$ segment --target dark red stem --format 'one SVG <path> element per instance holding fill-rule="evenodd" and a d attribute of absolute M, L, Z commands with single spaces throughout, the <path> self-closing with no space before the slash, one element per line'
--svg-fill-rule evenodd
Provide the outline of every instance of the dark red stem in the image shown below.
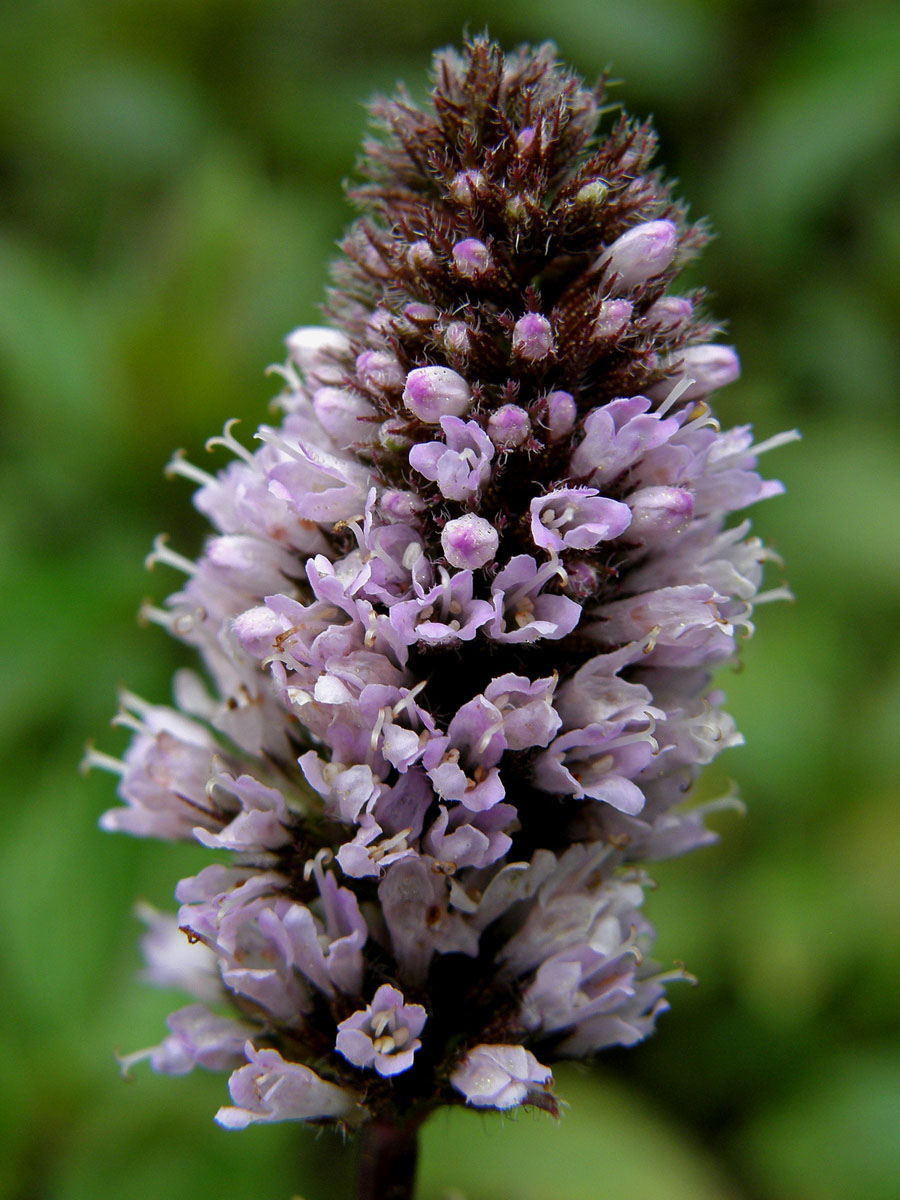
<path fill-rule="evenodd" d="M 403 1125 L 397 1125 L 384 1121 L 373 1121 L 364 1127 L 359 1136 L 356 1200 L 413 1200 L 418 1148 L 418 1122 L 413 1122 Z"/>

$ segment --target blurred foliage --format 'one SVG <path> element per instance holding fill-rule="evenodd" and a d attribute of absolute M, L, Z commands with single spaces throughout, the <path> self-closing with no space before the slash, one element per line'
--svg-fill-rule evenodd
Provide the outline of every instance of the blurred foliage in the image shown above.
<path fill-rule="evenodd" d="M 205 438 L 236 414 L 252 429 L 275 388 L 263 373 L 290 327 L 316 320 L 333 243 L 351 214 L 340 194 L 363 128 L 362 100 L 402 78 L 421 91 L 430 49 L 487 26 L 504 43 L 549 38 L 588 76 L 610 65 L 631 111 L 655 113 L 668 169 L 720 231 L 699 270 L 744 357 L 745 377 L 720 398 L 725 421 L 753 420 L 761 438 L 799 424 L 806 440 L 765 462 L 790 493 L 755 514 L 755 527 L 781 551 L 798 603 L 759 608 L 759 635 L 723 682 L 749 745 L 726 759 L 749 806 L 747 819 L 721 818 L 722 844 L 689 860 L 660 866 L 651 907 L 662 961 L 685 960 L 702 984 L 675 989 L 657 1037 L 586 1070 L 560 1073 L 571 1108 L 562 1121 L 440 1113 L 426 1130 L 421 1197 L 436 1200 L 456 1187 L 470 1200 L 577 1200 L 623 1194 L 653 1200 L 890 1200 L 900 1194 L 899 982 L 897 721 L 900 714 L 900 370 L 896 322 L 900 307 L 900 10 L 891 2 L 824 0 L 576 0 L 410 4 L 307 0 L 6 0 L 0 8 L 0 625 L 5 672 L 0 707 L 4 789 L 2 990 L 8 1048 L 0 1058 L 0 1194 L 18 1200 L 259 1199 L 335 1197 L 347 1183 L 350 1157 L 337 1139 L 283 1126 L 227 1134 L 210 1123 L 225 1088 L 219 1076 L 120 1082 L 111 1052 L 156 1043 L 174 998 L 137 986 L 135 896 L 168 906 L 173 880 L 205 861 L 201 851 L 103 839 L 95 819 L 112 800 L 111 780 L 74 773 L 89 736 L 114 751 L 125 739 L 104 731 L 118 685 L 164 700 L 180 649 L 133 621 L 142 595 L 163 596 L 175 580 L 143 576 L 142 557 L 159 528 L 193 551 L 204 534 L 182 483 L 164 483 L 160 471 L 176 445 L 198 461 Z M 703 785 L 712 794 L 729 786 L 720 766 Z"/>

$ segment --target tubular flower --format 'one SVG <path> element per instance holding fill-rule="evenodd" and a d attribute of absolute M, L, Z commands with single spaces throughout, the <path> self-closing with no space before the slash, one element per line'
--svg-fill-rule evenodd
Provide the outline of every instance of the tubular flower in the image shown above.
<path fill-rule="evenodd" d="M 709 843 L 702 807 L 684 805 L 702 765 L 741 739 L 709 677 L 752 629 L 751 613 L 769 550 L 730 514 L 783 489 L 757 474 L 757 455 L 794 434 L 755 447 L 749 426 L 722 432 L 711 414 L 710 394 L 739 373 L 735 351 L 718 344 L 696 296 L 678 295 L 675 278 L 706 237 L 653 169 L 653 130 L 623 116 L 606 128 L 602 97 L 563 68 L 548 45 L 508 55 L 483 39 L 436 56 L 431 104 L 420 110 L 405 93 L 372 107 L 378 136 L 367 144 L 353 196 L 362 214 L 347 234 L 329 302 L 330 327 L 290 334 L 279 423 L 260 427 L 252 450 L 226 431 L 209 444 L 232 452 L 230 464 L 210 475 L 176 455 L 170 471 L 199 485 L 194 501 L 215 529 L 195 563 L 158 542 L 150 558 L 185 572 L 183 587 L 147 615 L 200 653 L 204 677 L 179 672 L 173 709 L 126 697 L 122 719 L 136 731 L 122 763 L 91 750 L 88 760 L 119 771 L 121 806 L 103 816 L 104 829 L 197 842 L 228 858 L 177 884 L 178 920 L 150 912 L 148 977 L 189 990 L 195 1003 L 173 1015 L 161 1046 L 138 1054 L 162 1072 L 233 1068 L 224 1126 L 288 1119 L 346 1124 L 417 1118 L 441 1103 L 556 1109 L 550 1063 L 645 1038 L 665 1004 L 666 974 L 652 962 L 641 865 Z"/>

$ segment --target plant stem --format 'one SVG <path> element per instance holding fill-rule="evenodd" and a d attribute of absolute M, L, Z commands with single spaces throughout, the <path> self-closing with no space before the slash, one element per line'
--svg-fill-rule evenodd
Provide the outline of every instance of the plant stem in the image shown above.
<path fill-rule="evenodd" d="M 357 1187 L 356 1200 L 413 1200 L 418 1148 L 418 1122 L 397 1125 L 386 1121 L 372 1121 L 360 1132 L 357 1166 Z"/>

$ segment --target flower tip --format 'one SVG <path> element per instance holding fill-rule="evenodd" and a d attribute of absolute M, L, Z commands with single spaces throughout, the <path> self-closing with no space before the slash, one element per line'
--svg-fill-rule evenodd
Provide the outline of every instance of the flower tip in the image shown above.
<path fill-rule="evenodd" d="M 402 395 L 403 401 L 407 409 L 426 424 L 438 424 L 443 416 L 461 417 L 467 410 L 471 401 L 471 392 L 465 379 L 451 368 L 440 366 L 427 366 L 409 371 Z"/>
<path fill-rule="evenodd" d="M 677 227 L 672 221 L 663 219 L 641 223 L 631 228 L 619 237 L 598 260 L 596 265 L 603 268 L 603 280 L 618 294 L 636 289 L 662 273 L 671 265 L 677 249 L 678 237 Z"/>

